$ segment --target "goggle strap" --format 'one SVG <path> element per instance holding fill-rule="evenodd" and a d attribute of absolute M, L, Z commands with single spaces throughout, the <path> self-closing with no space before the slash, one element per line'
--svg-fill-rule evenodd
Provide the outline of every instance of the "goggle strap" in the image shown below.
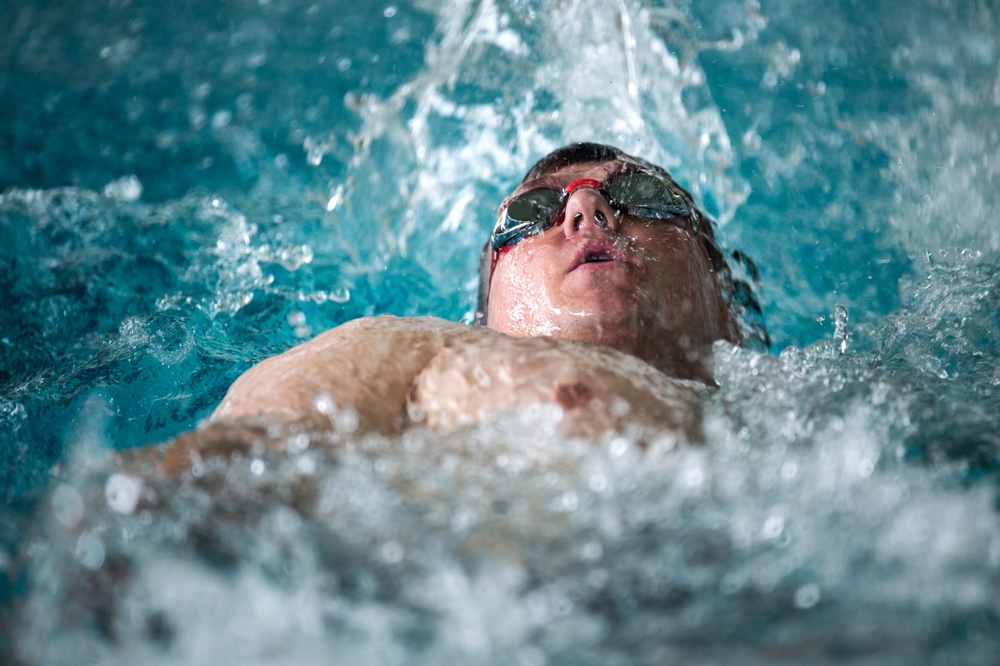
<path fill-rule="evenodd" d="M 598 190 L 602 190 L 602 183 L 593 179 L 580 179 L 572 182 L 563 189 L 563 196 L 566 197 L 577 188 L 583 186 L 588 186 Z"/>

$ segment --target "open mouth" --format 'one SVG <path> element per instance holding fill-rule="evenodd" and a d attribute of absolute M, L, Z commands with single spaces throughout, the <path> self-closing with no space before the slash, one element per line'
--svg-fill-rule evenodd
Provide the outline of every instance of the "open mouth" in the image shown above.
<path fill-rule="evenodd" d="M 594 239 L 583 244 L 576 254 L 570 270 L 574 270 L 580 266 L 598 264 L 605 264 L 617 262 L 623 262 L 625 258 L 621 250 L 608 241 Z"/>
<path fill-rule="evenodd" d="M 608 253 L 598 252 L 593 253 L 588 253 L 583 259 L 581 264 L 591 263 L 607 262 L 615 260 Z"/>

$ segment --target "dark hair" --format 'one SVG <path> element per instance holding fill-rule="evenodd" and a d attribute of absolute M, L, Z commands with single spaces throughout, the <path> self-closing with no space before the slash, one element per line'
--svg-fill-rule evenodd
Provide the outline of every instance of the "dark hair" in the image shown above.
<path fill-rule="evenodd" d="M 691 208 L 701 239 L 741 337 L 739 344 L 762 351 L 769 349 L 771 342 L 763 317 L 762 309 L 749 282 L 759 285 L 761 276 L 754 262 L 744 253 L 738 250 L 732 252 L 731 256 L 747 279 L 735 278 L 723 252 L 716 243 L 714 222 L 696 206 L 690 194 L 675 181 L 666 169 L 642 159 L 630 155 L 613 146 L 586 142 L 567 145 L 552 152 L 536 162 L 522 179 L 521 184 L 546 174 L 576 164 L 592 162 L 601 163 L 620 160 L 639 164 L 655 172 L 677 188 L 683 194 Z M 488 238 L 480 256 L 478 300 L 476 322 L 486 325 L 493 252 Z"/>

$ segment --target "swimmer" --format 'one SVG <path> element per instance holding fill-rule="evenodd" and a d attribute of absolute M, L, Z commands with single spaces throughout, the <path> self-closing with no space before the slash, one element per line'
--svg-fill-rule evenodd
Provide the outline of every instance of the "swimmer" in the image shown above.
<path fill-rule="evenodd" d="M 452 428 L 493 418 L 522 405 L 549 405 L 561 407 L 560 429 L 565 435 L 595 438 L 610 431 L 629 432 L 640 440 L 668 430 L 684 441 L 699 441 L 701 397 L 713 384 L 712 346 L 715 341 L 743 342 L 733 294 L 756 306 L 745 284 L 734 282 L 709 221 L 666 170 L 605 145 L 585 143 L 563 147 L 539 161 L 500 206 L 494 228 L 481 256 L 478 325 L 469 326 L 433 318 L 371 317 L 348 322 L 253 367 L 236 380 L 205 426 L 168 446 L 167 455 L 180 467 L 192 449 L 211 452 L 233 427 L 275 423 L 314 429 L 332 429 L 337 408 L 350 407 L 356 433 L 396 434 L 413 427 Z"/>

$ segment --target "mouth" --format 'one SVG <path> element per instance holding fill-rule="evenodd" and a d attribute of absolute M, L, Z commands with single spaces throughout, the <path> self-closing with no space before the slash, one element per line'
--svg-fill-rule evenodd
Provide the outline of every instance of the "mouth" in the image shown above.
<path fill-rule="evenodd" d="M 600 239 L 589 239 L 577 251 L 570 266 L 570 272 L 584 266 L 591 268 L 599 268 L 603 266 L 610 266 L 616 263 L 625 263 L 625 257 L 623 251 L 609 241 Z"/>

